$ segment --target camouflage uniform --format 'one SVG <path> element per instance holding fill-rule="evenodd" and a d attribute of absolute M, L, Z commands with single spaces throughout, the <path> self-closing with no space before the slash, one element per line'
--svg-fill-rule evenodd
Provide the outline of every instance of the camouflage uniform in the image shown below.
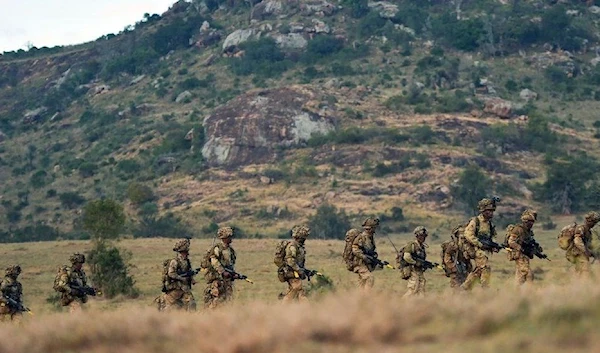
<path fill-rule="evenodd" d="M 303 302 L 307 301 L 306 295 L 303 287 L 302 280 L 306 279 L 306 271 L 305 267 L 306 253 L 304 245 L 305 240 L 310 234 L 310 229 L 306 226 L 294 226 L 292 230 L 292 236 L 293 240 L 288 243 L 285 249 L 285 266 L 283 266 L 284 276 L 288 285 L 287 291 L 282 298 L 284 302 L 289 302 L 296 300 Z"/>
<path fill-rule="evenodd" d="M 178 252 L 177 256 L 169 262 L 166 281 L 165 285 L 166 293 L 162 296 L 164 304 L 162 304 L 165 311 L 176 310 L 196 311 L 196 303 L 192 291 L 192 286 L 195 282 L 192 276 L 186 275 L 193 269 L 188 258 L 190 243 L 190 239 L 182 239 L 175 244 L 173 251 Z"/>
<path fill-rule="evenodd" d="M 464 252 L 469 260 L 473 259 L 475 264 L 474 268 L 468 275 L 461 287 L 466 290 L 471 290 L 475 280 L 479 279 L 483 288 L 488 287 L 491 273 L 491 269 L 488 263 L 487 250 L 484 249 L 483 245 L 478 239 L 485 238 L 492 240 L 497 236 L 496 231 L 491 219 L 496 208 L 494 199 L 483 199 L 478 203 L 479 215 L 470 220 L 465 229 L 463 236 Z M 490 215 L 486 218 L 485 214 Z"/>
<path fill-rule="evenodd" d="M 472 266 L 471 261 L 466 258 L 463 252 L 463 245 L 458 235 L 464 230 L 462 226 L 460 226 L 453 229 L 451 240 L 447 243 L 442 260 L 446 274 L 446 276 L 450 278 L 450 287 L 455 289 L 460 287 L 465 280 L 468 273 L 472 271 Z"/>
<path fill-rule="evenodd" d="M 591 230 L 600 220 L 600 214 L 596 212 L 589 212 L 585 217 L 585 223 L 582 225 L 577 225 L 574 232 L 573 243 L 566 252 L 566 257 L 568 261 L 575 265 L 576 272 L 581 276 L 586 277 L 590 277 L 590 262 L 589 260 L 592 254 L 590 250 L 590 247 L 592 239 L 592 234 Z"/>
<path fill-rule="evenodd" d="M 403 260 L 409 264 L 410 272 L 410 277 L 408 278 L 407 291 L 404 295 L 404 297 L 419 295 L 424 295 L 425 293 L 426 280 L 424 276 L 424 272 L 425 270 L 415 258 L 418 258 L 426 261 L 425 240 L 428 235 L 427 231 L 424 227 L 420 226 L 414 229 L 414 233 L 417 239 L 411 242 L 404 247 Z"/>
<path fill-rule="evenodd" d="M 234 235 L 234 230 L 230 227 L 223 227 L 218 230 L 217 235 L 220 240 L 221 238 L 221 243 L 213 246 L 210 255 L 210 264 L 205 275 L 208 285 L 204 292 L 204 299 L 205 307 L 212 309 L 232 299 L 233 293 L 233 285 L 235 269 L 236 255 L 235 250 L 229 245 Z"/>
<path fill-rule="evenodd" d="M 22 270 L 19 265 L 7 267 L 5 274 L 6 274 L 0 285 L 2 297 L 0 297 L 0 321 L 4 322 L 7 321 L 13 321 L 20 322 L 22 317 L 22 312 L 10 306 L 8 302 L 5 298 L 9 298 L 22 305 L 22 285 L 17 279 Z"/>
<path fill-rule="evenodd" d="M 534 235 L 531 227 L 538 217 L 536 212 L 529 210 L 525 210 L 521 216 L 522 224 L 509 228 L 510 230 L 507 235 L 507 244 L 512 250 L 507 253 L 508 259 L 515 262 L 516 267 L 515 274 L 516 284 L 521 285 L 527 282 L 532 282 L 534 278 L 530 266 L 530 257 L 524 253 L 524 247 L 526 243 L 534 241 Z M 538 246 L 538 250 L 542 252 L 542 248 Z"/>
<path fill-rule="evenodd" d="M 372 273 L 376 268 L 376 264 L 370 261 L 369 257 L 377 258 L 376 246 L 374 240 L 374 236 L 376 229 L 379 225 L 379 219 L 368 218 L 363 223 L 364 231 L 355 238 L 352 244 L 352 251 L 355 263 L 353 271 L 358 274 L 358 287 L 364 290 L 370 290 L 374 284 L 374 277 Z"/>
<path fill-rule="evenodd" d="M 81 289 L 92 288 L 87 285 L 87 277 L 82 267 L 85 262 L 85 255 L 78 253 L 74 253 L 69 259 L 72 265 L 69 267 L 65 265 L 65 272 L 60 276 L 58 284 L 58 289 L 61 293 L 61 297 L 60 302 L 63 307 L 68 307 L 70 313 L 80 312 L 82 309 L 82 304 L 86 303 L 88 299 L 88 295 Z"/>

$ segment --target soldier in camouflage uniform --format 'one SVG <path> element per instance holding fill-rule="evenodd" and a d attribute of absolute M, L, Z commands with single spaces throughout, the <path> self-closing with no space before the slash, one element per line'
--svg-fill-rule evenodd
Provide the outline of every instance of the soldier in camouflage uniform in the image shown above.
<path fill-rule="evenodd" d="M 454 289 L 458 289 L 466 279 L 468 273 L 472 272 L 472 266 L 471 261 L 466 258 L 464 254 L 463 247 L 460 237 L 464 230 L 464 227 L 458 226 L 452 230 L 451 240 L 446 243 L 446 247 L 444 251 L 442 260 L 446 276 L 450 278 L 450 287 Z"/>
<path fill-rule="evenodd" d="M 221 243 L 213 246 L 210 255 L 210 263 L 205 275 L 208 285 L 204 292 L 204 299 L 205 307 L 212 309 L 232 299 L 233 293 L 233 281 L 239 277 L 235 270 L 236 254 L 234 250 L 231 246 L 232 239 L 234 235 L 234 230 L 230 227 L 223 227 L 218 229 L 217 235 Z"/>
<path fill-rule="evenodd" d="M 292 227 L 291 235 L 293 240 L 286 245 L 285 252 L 285 265 L 282 269 L 284 278 L 288 284 L 288 290 L 283 296 L 283 302 L 299 301 L 302 302 L 308 301 L 304 290 L 302 281 L 306 279 L 308 270 L 305 269 L 306 252 L 305 249 L 304 244 L 307 238 L 310 234 L 310 230 L 307 226 L 301 225 Z"/>
<path fill-rule="evenodd" d="M 166 292 L 163 296 L 164 300 L 164 310 L 167 311 L 175 309 L 189 311 L 196 311 L 196 303 L 192 291 L 192 286 L 195 282 L 191 274 L 192 268 L 189 258 L 190 239 L 183 239 L 176 242 L 173 251 L 178 252 L 177 256 L 169 262 L 165 286 Z"/>
<path fill-rule="evenodd" d="M 583 277 L 590 277 L 590 258 L 592 254 L 590 247 L 592 239 L 592 229 L 600 220 L 600 214 L 597 212 L 588 212 L 585 217 L 585 222 L 581 225 L 577 225 L 574 232 L 573 243 L 566 252 L 566 257 L 568 261 L 575 265 L 575 269 L 578 274 Z"/>
<path fill-rule="evenodd" d="M 492 240 L 497 236 L 495 228 L 492 222 L 493 214 L 496 209 L 496 205 L 494 199 L 483 198 L 478 204 L 479 215 L 471 219 L 467 225 L 463 234 L 464 253 L 467 255 L 469 260 L 473 259 L 475 263 L 475 267 L 468 275 L 461 287 L 462 289 L 471 290 L 475 280 L 479 279 L 483 288 L 487 288 L 489 285 L 491 270 L 488 262 L 488 258 L 487 254 L 490 250 L 484 248 L 479 239 L 485 238 Z"/>
<path fill-rule="evenodd" d="M 7 268 L 6 267 L 5 276 L 0 285 L 2 297 L 0 297 L 0 321 L 13 321 L 20 322 L 22 317 L 22 311 L 15 307 L 5 298 L 9 298 L 16 303 L 22 305 L 22 284 L 17 280 L 21 272 L 21 268 L 18 264 Z"/>
<path fill-rule="evenodd" d="M 428 233 L 424 227 L 420 226 L 414 229 L 414 234 L 417 239 L 404 246 L 403 260 L 409 265 L 410 271 L 410 277 L 408 278 L 407 291 L 404 295 L 404 297 L 419 295 L 424 295 L 425 293 L 426 280 L 424 276 L 425 268 L 422 267 L 422 261 L 426 260 L 426 253 L 425 249 L 427 246 L 425 243 Z"/>
<path fill-rule="evenodd" d="M 374 277 L 372 273 L 378 266 L 375 260 L 378 256 L 374 239 L 374 235 L 376 230 L 379 225 L 379 219 L 375 218 L 367 218 L 362 224 L 364 231 L 355 238 L 352 244 L 352 251 L 355 264 L 353 271 L 358 274 L 358 287 L 364 290 L 370 290 L 374 284 Z"/>
<path fill-rule="evenodd" d="M 70 313 L 80 312 L 82 309 L 82 305 L 87 302 L 89 293 L 94 296 L 96 292 L 95 289 L 87 285 L 87 277 L 82 267 L 85 262 L 85 255 L 78 253 L 74 253 L 69 259 L 71 263 L 70 267 L 65 266 L 65 271 L 61 274 L 57 285 L 57 289 L 61 294 L 61 298 L 60 302 L 63 307 L 68 307 Z"/>
<path fill-rule="evenodd" d="M 534 278 L 530 266 L 530 258 L 525 252 L 525 247 L 529 244 L 535 242 L 532 228 L 537 218 L 537 213 L 530 210 L 525 210 L 521 216 L 521 224 L 508 228 L 507 241 L 507 246 L 513 250 L 507 252 L 508 259 L 515 262 L 516 267 L 515 274 L 516 284 L 521 285 L 527 282 L 532 282 Z M 535 244 L 540 253 L 544 251 L 536 242 Z"/>

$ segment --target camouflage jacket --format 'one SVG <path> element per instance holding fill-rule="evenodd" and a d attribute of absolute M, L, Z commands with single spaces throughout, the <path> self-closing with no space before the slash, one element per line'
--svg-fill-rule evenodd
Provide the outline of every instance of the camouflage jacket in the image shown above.
<path fill-rule="evenodd" d="M 483 250 L 483 245 L 479 239 L 485 238 L 490 240 L 494 240 L 497 235 L 495 227 L 491 221 L 486 221 L 483 216 L 484 215 L 479 214 L 478 216 L 471 219 L 465 228 L 463 235 L 464 239 L 464 244 L 466 252 L 472 257 L 477 249 Z"/>
<path fill-rule="evenodd" d="M 426 257 L 425 245 L 421 243 L 417 240 L 414 240 L 406 245 L 404 248 L 403 258 L 405 262 L 417 268 L 420 268 L 419 264 L 416 258 L 419 258 L 425 261 Z"/>
<path fill-rule="evenodd" d="M 223 279 L 223 274 L 226 269 L 231 271 L 235 271 L 236 256 L 236 252 L 232 247 L 228 246 L 227 247 L 223 244 L 218 244 L 213 247 L 210 258 L 210 266 L 207 271 L 213 272 L 212 276 L 218 279 Z"/>
<path fill-rule="evenodd" d="M 375 268 L 375 264 L 368 260 L 368 256 L 377 257 L 376 247 L 373 235 L 372 235 L 365 231 L 361 232 L 354 240 L 352 244 L 352 252 L 354 256 L 355 262 L 355 266 L 367 266 L 371 272 Z"/>
<path fill-rule="evenodd" d="M 285 263 L 293 270 L 297 272 L 304 269 L 306 257 L 306 252 L 304 246 L 297 241 L 292 239 L 287 245 L 285 251 Z"/>
<path fill-rule="evenodd" d="M 3 296 L 12 299 L 18 303 L 22 303 L 22 286 L 19 281 L 8 276 L 5 276 L 0 285 L 0 290 Z"/>
<path fill-rule="evenodd" d="M 73 298 L 79 298 L 85 300 L 87 299 L 87 295 L 81 291 L 75 288 L 82 288 L 87 287 L 87 277 L 83 269 L 77 270 L 71 267 L 67 267 L 66 272 L 61 275 L 59 280 L 58 285 L 61 290 L 63 297 L 65 296 Z"/>
<path fill-rule="evenodd" d="M 577 225 L 574 232 L 573 245 L 567 251 L 567 255 L 575 255 L 573 256 L 581 255 L 585 255 L 590 253 L 590 246 L 592 239 L 592 231 L 584 225 Z"/>
<path fill-rule="evenodd" d="M 456 265 L 458 261 L 464 263 L 466 262 L 462 253 L 460 245 L 457 239 L 452 239 L 446 243 L 446 247 L 443 253 L 442 262 L 445 269 L 447 273 L 456 273 L 457 271 Z"/>
<path fill-rule="evenodd" d="M 532 230 L 528 230 L 521 224 L 513 226 L 507 235 L 507 245 L 515 251 L 506 252 L 509 260 L 515 260 L 520 257 L 524 256 L 524 246 L 526 243 L 534 241 L 534 234 Z"/>
<path fill-rule="evenodd" d="M 193 277 L 184 275 L 189 272 L 192 268 L 189 258 L 184 258 L 180 253 L 176 257 L 169 262 L 167 273 L 167 282 L 165 286 L 167 290 L 176 290 L 191 291 L 191 288 Z"/>

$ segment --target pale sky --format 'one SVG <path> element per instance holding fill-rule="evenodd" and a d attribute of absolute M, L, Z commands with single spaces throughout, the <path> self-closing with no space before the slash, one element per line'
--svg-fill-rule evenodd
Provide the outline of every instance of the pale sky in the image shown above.
<path fill-rule="evenodd" d="M 105 34 L 121 32 L 127 25 L 132 25 L 143 18 L 144 13 L 155 14 L 162 14 L 177 0 L 0 0 L 0 52 L 22 49 L 27 49 L 27 42 L 37 47 L 78 44 L 94 40 Z"/>

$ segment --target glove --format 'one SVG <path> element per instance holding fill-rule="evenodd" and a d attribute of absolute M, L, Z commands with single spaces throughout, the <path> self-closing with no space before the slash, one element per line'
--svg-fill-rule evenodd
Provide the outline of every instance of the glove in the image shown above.
<path fill-rule="evenodd" d="M 232 276 L 232 274 L 231 273 L 227 271 L 223 271 L 222 276 L 222 277 L 226 279 L 230 279 Z"/>
<path fill-rule="evenodd" d="M 305 279 L 307 278 L 306 274 L 306 270 L 302 269 L 298 270 L 300 271 L 297 271 L 299 275 L 300 279 L 304 280 Z"/>

